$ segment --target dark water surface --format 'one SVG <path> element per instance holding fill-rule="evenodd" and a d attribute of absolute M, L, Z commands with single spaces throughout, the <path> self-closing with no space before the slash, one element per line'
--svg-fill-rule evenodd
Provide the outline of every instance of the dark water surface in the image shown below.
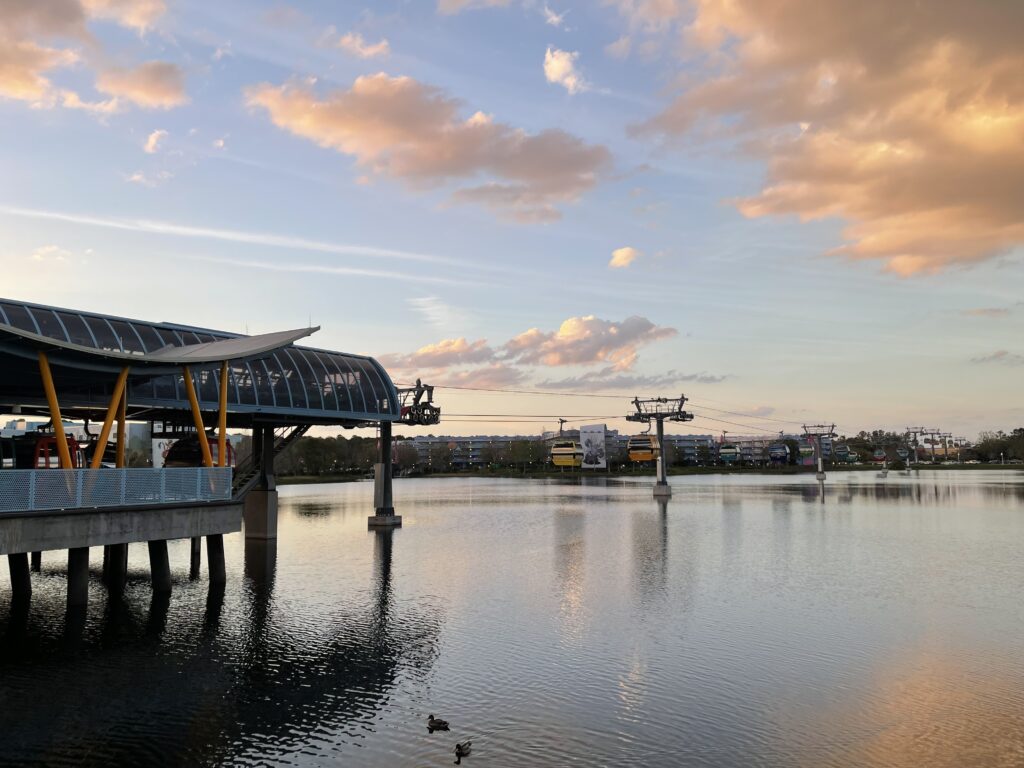
<path fill-rule="evenodd" d="M 366 531 L 373 490 L 369 484 L 284 487 L 277 547 L 246 545 L 240 534 L 227 537 L 228 585 L 219 595 L 203 579 L 189 582 L 187 545 L 171 545 L 174 590 L 169 600 L 152 600 L 144 545 L 130 547 L 130 583 L 122 599 L 109 599 L 100 582 L 101 548 L 93 549 L 89 610 L 86 616 L 65 616 L 65 553 L 47 554 L 27 613 L 10 609 L 6 564 L 0 574 L 0 763 L 59 765 L 273 765 L 450 766 L 455 738 L 473 737 L 471 766 L 1020 766 L 1024 765 L 1024 474 L 1013 472 L 923 472 L 914 477 L 839 472 L 830 477 L 823 501 L 812 477 L 716 476 L 674 478 L 675 497 L 661 509 L 645 483 L 595 480 L 581 486 L 544 481 L 449 479 L 396 481 L 396 504 L 406 524 L 391 535 Z M 452 733 L 426 733 L 429 712 L 452 720 Z"/>

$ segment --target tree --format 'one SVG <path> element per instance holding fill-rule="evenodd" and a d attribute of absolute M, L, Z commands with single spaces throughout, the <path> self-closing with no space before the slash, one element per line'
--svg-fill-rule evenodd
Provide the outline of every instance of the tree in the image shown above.
<path fill-rule="evenodd" d="M 419 464 L 419 455 L 417 449 L 412 445 L 405 442 L 401 442 L 395 448 L 395 463 L 401 471 L 408 471 Z"/>
<path fill-rule="evenodd" d="M 439 443 L 432 446 L 429 451 L 430 465 L 432 471 L 437 472 L 446 472 L 451 470 L 454 457 L 454 450 L 446 443 Z"/>

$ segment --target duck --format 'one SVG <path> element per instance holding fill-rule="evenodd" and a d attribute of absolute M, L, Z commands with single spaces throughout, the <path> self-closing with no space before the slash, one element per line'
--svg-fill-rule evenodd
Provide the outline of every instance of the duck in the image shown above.
<path fill-rule="evenodd" d="M 471 754 L 471 740 L 467 740 L 464 742 L 458 742 L 455 747 L 454 751 L 456 756 L 455 765 L 460 764 L 461 758 Z"/>
<path fill-rule="evenodd" d="M 435 730 L 449 730 L 449 722 L 443 719 L 437 718 L 432 714 L 429 714 L 427 723 L 428 729 L 432 732 Z"/>

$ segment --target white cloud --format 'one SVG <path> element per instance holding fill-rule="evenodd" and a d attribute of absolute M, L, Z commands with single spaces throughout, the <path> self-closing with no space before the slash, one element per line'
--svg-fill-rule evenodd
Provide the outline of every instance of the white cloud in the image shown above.
<path fill-rule="evenodd" d="M 166 171 L 160 171 L 152 175 L 148 175 L 142 171 L 138 171 L 127 176 L 126 181 L 148 187 L 152 188 L 160 185 L 173 177 L 173 173 Z"/>
<path fill-rule="evenodd" d="M 559 28 L 563 26 L 565 18 L 569 11 L 565 11 L 560 14 L 555 12 L 546 3 L 542 10 L 546 23 L 554 27 Z"/>
<path fill-rule="evenodd" d="M 612 257 L 608 265 L 611 268 L 619 269 L 627 267 L 643 254 L 635 248 L 629 246 L 616 249 L 612 253 Z"/>
<path fill-rule="evenodd" d="M 365 59 L 387 56 L 390 52 L 390 46 L 387 39 L 382 39 L 375 43 L 367 43 L 361 34 L 350 32 L 338 38 L 336 46 L 355 56 Z"/>
<path fill-rule="evenodd" d="M 579 56 L 579 52 L 570 52 L 548 47 L 544 58 L 544 71 L 546 79 L 550 83 L 563 86 L 571 95 L 587 89 L 587 84 L 581 74 L 576 67 L 576 62 Z"/>
<path fill-rule="evenodd" d="M 47 262 L 51 261 L 62 262 L 68 260 L 73 254 L 69 251 L 52 244 L 39 247 L 34 250 L 31 255 L 31 260 L 42 262 Z"/>
<path fill-rule="evenodd" d="M 227 136 L 215 139 L 211 143 L 214 149 L 224 149 L 226 146 Z"/>
<path fill-rule="evenodd" d="M 465 327 L 469 320 L 465 312 L 452 306 L 435 296 L 427 296 L 407 299 L 409 306 L 421 315 L 426 322 L 437 329 L 446 332 L 457 332 L 458 328 Z"/>
<path fill-rule="evenodd" d="M 168 133 L 166 130 L 158 129 L 150 133 L 143 147 L 145 153 L 149 154 L 153 154 L 157 152 L 163 139 L 167 137 Z"/>

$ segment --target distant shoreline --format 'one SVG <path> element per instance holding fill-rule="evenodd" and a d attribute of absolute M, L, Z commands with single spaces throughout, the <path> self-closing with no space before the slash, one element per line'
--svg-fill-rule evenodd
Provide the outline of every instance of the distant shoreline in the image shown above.
<path fill-rule="evenodd" d="M 523 471 L 510 469 L 415 474 L 407 477 L 412 479 L 447 478 L 499 478 L 522 479 L 566 479 L 578 477 L 653 478 L 655 471 L 618 471 L 610 473 L 603 471 L 556 471 L 548 469 Z M 709 475 L 749 475 L 782 476 L 814 475 L 814 468 L 801 467 L 767 468 L 741 467 L 677 467 L 668 469 L 669 476 Z M 371 480 L 372 476 L 341 475 L 301 476 L 280 476 L 276 478 L 278 485 L 326 484 L 356 482 Z M 968 471 L 1007 470 L 1024 470 L 1021 465 L 979 464 L 922 464 L 914 467 L 918 470 Z M 861 464 L 826 468 L 826 473 L 879 470 L 878 466 Z M 396 475 L 395 480 L 408 479 Z M 893 472 L 904 471 L 889 468 Z"/>

